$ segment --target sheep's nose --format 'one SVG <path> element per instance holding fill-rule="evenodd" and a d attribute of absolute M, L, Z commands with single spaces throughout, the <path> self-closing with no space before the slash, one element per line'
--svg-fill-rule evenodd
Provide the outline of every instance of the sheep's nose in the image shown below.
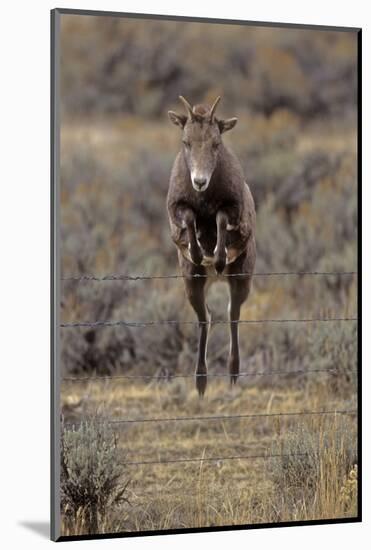
<path fill-rule="evenodd" d="M 196 186 L 200 188 L 206 184 L 206 178 L 194 178 L 194 182 Z"/>

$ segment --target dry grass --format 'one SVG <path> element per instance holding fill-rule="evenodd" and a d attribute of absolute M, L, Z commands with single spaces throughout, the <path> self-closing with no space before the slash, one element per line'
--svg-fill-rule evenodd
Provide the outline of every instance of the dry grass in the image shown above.
<path fill-rule="evenodd" d="M 261 459 L 140 465 L 123 467 L 123 475 L 130 480 L 127 491 L 129 501 L 119 510 L 108 511 L 99 528 L 99 532 L 174 529 L 184 528 L 332 518 L 356 515 L 356 422 L 354 417 L 341 415 L 323 416 L 250 418 L 235 420 L 193 421 L 166 423 L 116 424 L 114 428 L 124 462 L 159 461 L 182 458 L 205 458 L 215 456 L 287 454 L 285 459 L 271 458 Z M 241 379 L 236 388 L 230 388 L 227 382 L 213 379 L 205 398 L 201 401 L 193 387 L 193 381 L 180 380 L 164 383 L 137 384 L 127 380 L 65 384 L 62 394 L 63 411 L 68 422 L 82 416 L 97 415 L 114 419 L 286 412 L 305 410 L 322 410 L 325 402 L 327 410 L 350 409 L 355 403 L 328 394 L 326 382 L 307 383 L 304 387 L 275 391 L 274 385 L 259 388 Z M 82 534 L 78 522 L 75 528 L 77 534 Z M 297 458 L 298 452 L 306 455 Z"/>

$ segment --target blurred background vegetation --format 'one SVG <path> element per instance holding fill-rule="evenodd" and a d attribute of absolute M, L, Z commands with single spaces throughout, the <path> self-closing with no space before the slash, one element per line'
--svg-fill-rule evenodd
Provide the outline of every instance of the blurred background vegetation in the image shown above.
<path fill-rule="evenodd" d="M 167 109 L 182 110 L 177 98 L 182 93 L 191 103 L 210 102 L 220 93 L 219 116 L 238 116 L 238 125 L 225 139 L 240 158 L 257 207 L 257 271 L 351 271 L 357 269 L 356 75 L 357 33 L 328 31 L 67 15 L 63 15 L 61 29 L 61 226 L 62 276 L 121 274 L 170 274 L 178 272 L 176 250 L 170 239 L 165 203 L 171 166 L 180 145 L 180 133 L 168 120 Z M 141 373 L 193 372 L 197 337 L 194 325 L 138 329 L 114 328 L 62 330 L 62 360 L 64 373 L 109 374 L 134 370 Z M 243 370 L 328 366 L 340 367 L 347 381 L 356 361 L 356 328 L 354 323 L 318 325 L 241 326 Z M 182 280 L 129 282 L 62 282 L 62 321 L 195 319 L 185 299 Z M 342 316 L 356 314 L 356 280 L 353 276 L 256 277 L 250 299 L 244 307 L 241 318 Z M 214 326 L 210 337 L 210 369 L 224 370 L 228 349 L 227 326 Z M 210 302 L 215 318 L 225 318 L 227 298 L 223 286 L 212 287 Z"/>

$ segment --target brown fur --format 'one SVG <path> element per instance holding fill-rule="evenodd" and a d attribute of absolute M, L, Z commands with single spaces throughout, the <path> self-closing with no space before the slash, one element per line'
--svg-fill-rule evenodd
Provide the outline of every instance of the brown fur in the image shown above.
<path fill-rule="evenodd" d="M 235 125 L 236 119 L 221 120 L 209 116 L 210 107 L 206 105 L 196 105 L 187 117 L 169 111 L 171 121 L 182 127 L 185 144 L 177 155 L 172 168 L 167 199 L 167 206 L 172 238 L 178 248 L 178 259 L 185 281 L 187 296 L 200 321 L 200 337 L 198 358 L 196 368 L 196 385 L 201 396 L 206 388 L 206 348 L 210 317 L 205 299 L 206 290 L 218 274 L 247 273 L 239 277 L 228 277 L 221 279 L 229 283 L 230 297 L 230 320 L 235 321 L 239 319 L 241 306 L 248 296 L 255 262 L 255 211 L 254 202 L 248 186 L 245 181 L 240 164 L 234 153 L 223 144 L 221 134 Z M 229 360 L 229 367 L 232 382 L 236 382 L 239 370 L 238 323 L 230 323 L 231 345 Z M 202 193 L 193 188 L 190 170 L 194 162 L 206 173 L 212 173 L 207 187 Z M 215 270 L 215 276 L 209 279 L 210 268 L 203 264 L 210 262 Z M 208 278 L 192 278 L 197 274 L 208 275 Z"/>

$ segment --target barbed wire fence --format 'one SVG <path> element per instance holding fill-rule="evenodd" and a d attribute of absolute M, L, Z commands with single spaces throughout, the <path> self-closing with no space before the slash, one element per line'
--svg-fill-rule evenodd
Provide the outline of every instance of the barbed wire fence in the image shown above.
<path fill-rule="evenodd" d="M 182 274 L 152 275 L 139 275 L 117 274 L 107 274 L 105 275 L 76 275 L 61 277 L 61 281 L 73 281 L 77 282 L 92 281 L 100 282 L 109 281 L 144 281 L 153 280 L 174 279 L 207 278 L 213 277 L 208 274 L 195 274 L 186 276 Z M 357 275 L 357 271 L 306 271 L 284 271 L 262 272 L 251 272 L 215 274 L 214 278 L 223 279 L 238 277 L 242 278 L 247 276 L 262 277 L 293 276 L 338 276 Z"/>
<path fill-rule="evenodd" d="M 83 328 L 116 327 L 144 328 L 165 325 L 195 325 L 208 324 L 213 325 L 230 324 L 303 323 L 341 322 L 357 322 L 359 318 L 352 316 L 338 317 L 318 317 L 312 318 L 270 319 L 213 320 L 204 322 L 176 320 L 172 319 L 151 321 L 104 320 L 64 322 L 60 323 L 60 328 L 64 329 Z M 123 425 L 153 423 L 203 422 L 224 421 L 243 419 L 249 419 L 312 416 L 353 416 L 358 414 L 357 409 L 343 409 L 339 410 L 295 411 L 271 413 L 258 413 L 204 416 L 150 417 L 115 419 L 101 419 L 112 425 Z M 306 453 L 282 454 L 265 454 L 207 457 L 187 457 L 159 460 L 140 460 L 123 462 L 127 466 L 151 465 L 181 463 L 220 462 L 234 460 L 280 459 L 305 456 Z M 76 275 L 61 277 L 61 282 L 110 282 L 141 281 L 194 278 L 205 278 L 211 276 L 204 274 L 185 275 L 179 274 L 157 275 L 144 275 L 109 274 L 105 275 Z M 133 374 L 94 376 L 65 376 L 60 379 L 64 382 L 92 381 L 141 380 L 162 380 L 183 379 L 199 377 L 218 378 L 231 377 L 228 373 L 209 373 L 205 374 L 179 374 L 149 375 Z M 221 280 L 233 277 L 241 278 L 252 275 L 256 277 L 309 276 L 351 276 L 358 275 L 357 271 L 272 271 L 274 272 L 236 273 L 214 275 L 215 279 Z M 278 370 L 259 372 L 240 372 L 238 377 L 274 376 L 325 373 L 338 373 L 338 368 L 319 368 L 317 369 Z M 84 420 L 63 423 L 65 427 L 74 429 L 80 425 Z M 351 370 L 357 373 L 357 368 Z"/>
<path fill-rule="evenodd" d="M 169 381 L 173 379 L 185 379 L 202 377 L 215 378 L 223 378 L 230 377 L 230 374 L 222 373 L 213 373 L 208 372 L 207 374 L 196 373 L 192 374 L 175 374 L 151 375 L 107 375 L 82 377 L 80 376 L 67 376 L 63 377 L 63 381 L 88 381 L 104 380 L 113 381 L 122 379 L 135 380 L 148 380 L 152 381 L 157 380 Z M 275 370 L 267 371 L 245 372 L 239 372 L 238 377 L 253 377 L 283 375 L 308 374 L 323 373 L 334 373 L 338 372 L 338 368 L 320 368 L 318 369 Z M 350 372 L 357 372 L 355 370 L 350 369 Z"/>

